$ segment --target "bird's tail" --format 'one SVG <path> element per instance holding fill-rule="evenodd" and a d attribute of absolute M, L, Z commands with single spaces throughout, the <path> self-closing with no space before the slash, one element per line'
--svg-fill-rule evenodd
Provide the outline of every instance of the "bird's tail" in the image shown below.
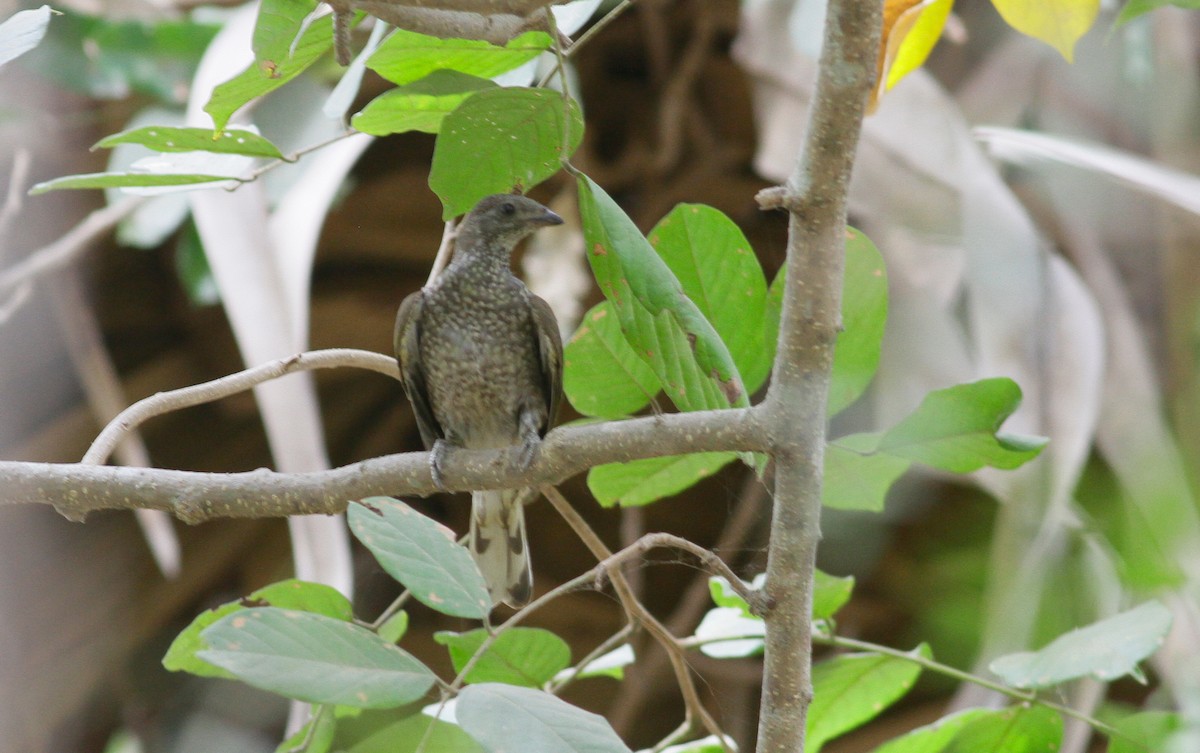
<path fill-rule="evenodd" d="M 528 551 L 523 508 L 517 491 L 479 491 L 472 494 L 472 513 L 470 523 L 469 548 L 486 582 L 493 604 L 502 602 L 515 607 L 523 606 L 529 601 L 532 590 L 532 575 Z"/>

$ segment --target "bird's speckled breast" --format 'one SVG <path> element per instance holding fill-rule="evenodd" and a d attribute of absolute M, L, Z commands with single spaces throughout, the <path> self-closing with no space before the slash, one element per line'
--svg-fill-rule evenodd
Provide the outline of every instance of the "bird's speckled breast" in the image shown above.
<path fill-rule="evenodd" d="M 427 295 L 420 345 L 431 409 L 452 443 L 475 449 L 502 447 L 520 443 L 520 413 L 523 406 L 548 406 L 542 383 L 535 331 L 525 286 L 506 269 L 498 270 L 486 267 L 450 268 Z"/>

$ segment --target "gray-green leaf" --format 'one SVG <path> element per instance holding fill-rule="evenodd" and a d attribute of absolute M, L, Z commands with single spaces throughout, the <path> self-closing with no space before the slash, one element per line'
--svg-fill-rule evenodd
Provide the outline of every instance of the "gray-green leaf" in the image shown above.
<path fill-rule="evenodd" d="M 457 723 L 489 752 L 498 753 L 519 749 L 523 753 L 630 753 L 629 749 L 616 734 L 604 718 L 573 706 L 545 692 L 503 684 L 479 684 L 466 687 L 459 695 L 456 710 Z"/>

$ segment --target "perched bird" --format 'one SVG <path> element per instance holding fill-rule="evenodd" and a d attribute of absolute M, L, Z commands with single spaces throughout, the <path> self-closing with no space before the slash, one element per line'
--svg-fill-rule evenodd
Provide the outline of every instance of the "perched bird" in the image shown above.
<path fill-rule="evenodd" d="M 393 337 L 404 389 L 411 403 L 424 444 L 431 451 L 430 462 L 434 483 L 441 487 L 441 463 L 449 448 L 488 449 L 520 446 L 520 461 L 526 469 L 535 460 L 542 438 L 553 422 L 561 396 L 562 345 L 555 317 L 546 302 L 529 291 L 511 272 L 510 263 L 514 245 L 539 227 L 563 223 L 558 215 L 531 199 L 516 194 L 491 196 L 481 200 L 459 225 L 453 260 L 435 282 L 403 300 L 398 313 Z M 513 489 L 473 492 L 469 547 L 484 576 L 493 602 L 521 606 L 530 599 L 532 580 L 520 492 Z"/>

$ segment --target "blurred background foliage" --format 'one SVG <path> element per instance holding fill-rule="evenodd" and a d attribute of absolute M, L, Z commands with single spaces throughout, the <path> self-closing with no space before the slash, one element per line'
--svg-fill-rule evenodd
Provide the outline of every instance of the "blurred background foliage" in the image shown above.
<path fill-rule="evenodd" d="M 853 599 L 838 615 L 838 633 L 905 648 L 925 640 L 943 662 L 982 671 L 992 656 L 1042 645 L 1058 634 L 1158 595 L 1175 613 L 1175 630 L 1148 669 L 1149 683 L 1079 681 L 1062 700 L 1113 718 L 1134 708 L 1167 708 L 1200 717 L 1200 530 L 1195 503 L 1200 455 L 1200 158 L 1200 18 L 1169 6 L 1114 26 L 1120 4 L 1108 3 L 1068 64 L 1057 50 L 1013 31 L 987 2 L 958 2 L 926 66 L 895 85 L 867 122 L 852 190 L 852 223 L 874 239 L 888 266 L 890 305 L 881 368 L 867 396 L 836 419 L 834 436 L 892 425 L 932 389 L 999 374 L 1017 380 L 1026 398 L 1009 427 L 1053 440 L 1041 459 L 1013 473 L 978 472 L 970 481 L 912 470 L 891 491 L 883 514 L 826 509 L 820 567 L 858 580 Z M 433 136 L 412 133 L 342 141 L 208 203 L 176 195 L 155 197 L 76 263 L 29 286 L 5 284 L 0 302 L 0 454 L 13 459 L 76 461 L 114 406 L 312 346 L 388 350 L 396 304 L 423 283 L 442 233 L 440 204 L 427 185 Z M 183 554 L 177 579 L 164 580 L 130 515 L 101 515 L 78 527 L 46 510 L 0 507 L 0 738 L 11 751 L 101 751 L 117 729 L 134 730 L 150 751 L 272 750 L 285 720 L 285 703 L 239 685 L 166 673 L 158 663 L 170 639 L 195 613 L 291 574 L 287 533 L 281 521 L 224 522 L 177 530 Z M 753 195 L 790 173 L 803 125 L 822 4 L 803 0 L 641 0 L 571 59 L 587 130 L 575 161 L 647 231 L 681 202 L 709 203 L 736 221 L 772 279 L 785 247 L 785 216 L 758 212 Z M 8 197 L 0 229 L 0 271 L 61 236 L 105 198 L 90 191 L 23 196 L 34 182 L 120 168 L 149 153 L 136 147 L 88 151 L 100 138 L 141 124 L 180 125 L 201 114 L 196 94 L 245 66 L 252 9 L 227 3 L 73 0 L 58 4 L 43 44 L 0 70 L 0 163 Z M 250 395 L 164 417 L 145 427 L 143 447 L 121 461 L 214 471 L 343 463 L 420 446 L 399 386 L 376 375 L 335 372 L 293 387 L 292 415 L 265 426 Z M 645 508 L 599 509 L 579 478 L 568 495 L 613 546 L 649 530 L 669 530 L 711 547 L 747 577 L 763 569 L 767 490 L 736 463 L 680 496 Z M 327 56 L 243 115 L 286 154 L 341 134 L 342 118 L 391 86 L 368 70 L 352 106 L 333 93 L 343 71 Z M 569 330 L 600 297 L 585 270 L 572 182 L 559 175 L 533 194 L 571 220 L 530 244 L 518 264 Z M 651 652 L 624 683 L 592 679 L 568 692 L 571 701 L 604 713 L 634 748 L 662 738 L 679 714 L 667 665 Z M 825 747 L 839 753 L 867 750 L 952 708 L 995 700 L 926 673 L 918 690 L 876 724 Z M 759 678 L 755 659 L 721 662 L 696 655 L 710 706 L 745 749 L 753 738 Z M 629 574 L 665 622 L 687 635 L 709 605 L 704 577 L 666 560 Z M 539 590 L 566 580 L 590 564 L 561 521 L 543 504 L 529 510 Z M 617 628 L 620 610 L 605 596 L 581 593 L 537 615 L 581 653 Z M 282 285 L 265 298 L 236 263 L 212 258 L 213 233 L 276 247 Z M 397 587 L 362 550 L 352 551 L 356 610 L 377 614 Z M 414 609 L 407 647 L 433 666 L 448 666 L 434 632 L 464 627 L 450 618 Z M 459 531 L 466 527 L 463 499 L 441 496 L 409 502 Z M 1105 749 L 1070 725 L 1063 750 Z M 252 303 L 287 315 L 267 321 Z"/>

